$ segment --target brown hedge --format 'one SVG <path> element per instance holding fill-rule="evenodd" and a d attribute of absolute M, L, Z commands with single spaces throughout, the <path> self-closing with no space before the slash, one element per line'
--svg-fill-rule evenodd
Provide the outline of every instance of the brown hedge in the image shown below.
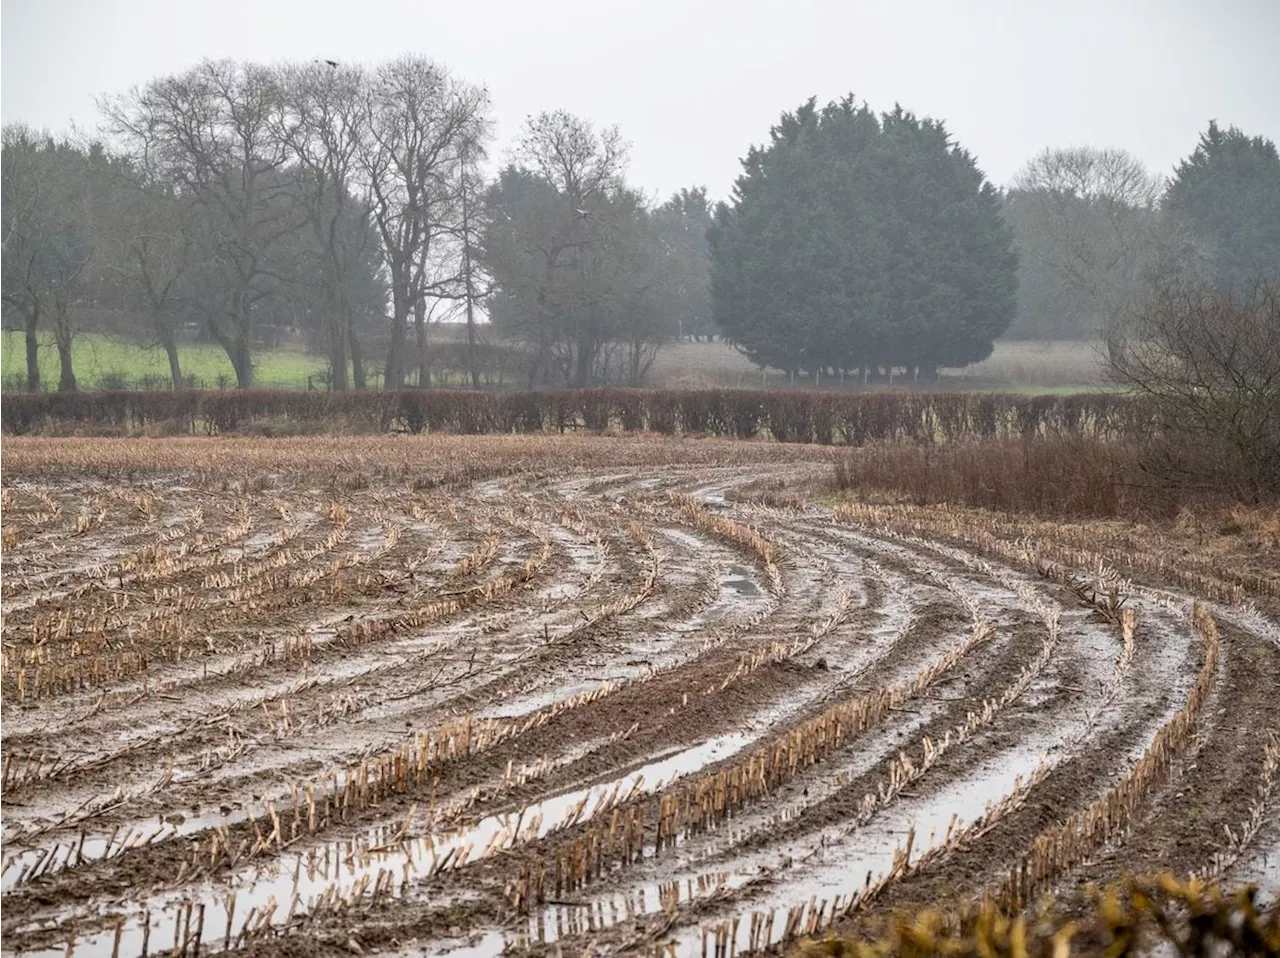
<path fill-rule="evenodd" d="M 124 391 L 4 395 L 0 408 L 0 426 L 6 435 L 86 431 L 131 434 L 162 431 L 213 435 L 249 431 L 441 432 L 467 434 L 622 430 L 709 435 L 742 438 L 770 437 L 785 442 L 858 445 L 880 441 L 948 442 L 976 438 L 1083 436 L 1136 439 L 1150 436 L 1156 425 L 1147 403 L 1110 393 L 1028 397 L 1019 394 L 771 391 L 759 390 L 654 390 L 600 389 L 518 392 L 435 389 L 392 392 L 196 391 Z"/>

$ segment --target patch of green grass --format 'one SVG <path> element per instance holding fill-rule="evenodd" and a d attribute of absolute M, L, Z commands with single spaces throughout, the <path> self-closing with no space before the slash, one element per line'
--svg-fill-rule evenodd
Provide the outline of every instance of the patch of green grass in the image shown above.
<path fill-rule="evenodd" d="M 79 386 L 84 389 L 99 388 L 104 378 L 119 377 L 128 387 L 141 387 L 149 381 L 153 384 L 169 383 L 168 360 L 163 350 L 125 342 L 100 334 L 84 334 L 76 337 L 72 345 L 73 365 Z M 324 358 L 288 349 L 258 351 L 254 356 L 256 386 L 283 388 L 307 388 L 307 377 L 326 374 L 327 364 Z M 224 351 L 216 345 L 185 344 L 179 347 L 181 365 L 184 376 L 207 388 L 218 388 L 220 376 L 227 386 L 235 386 L 234 370 Z M 0 353 L 3 379 L 7 386 L 26 381 L 25 337 L 19 331 L 4 331 Z M 39 360 L 44 388 L 56 388 L 59 376 L 59 362 L 51 333 L 41 336 Z"/>

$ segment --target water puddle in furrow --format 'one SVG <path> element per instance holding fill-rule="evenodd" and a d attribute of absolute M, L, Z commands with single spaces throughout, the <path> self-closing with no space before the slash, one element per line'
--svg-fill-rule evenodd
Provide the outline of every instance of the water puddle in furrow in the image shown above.
<path fill-rule="evenodd" d="M 679 836 L 675 845 L 677 857 L 686 844 L 695 843 L 700 846 L 695 853 L 676 858 L 664 865 L 651 848 L 645 848 L 646 867 L 661 868 L 670 876 L 666 881 L 643 880 L 578 905 L 562 904 L 546 905 L 527 919 L 527 927 L 511 935 L 512 943 L 522 947 L 537 943 L 552 943 L 568 935 L 591 932 L 693 900 L 721 887 L 735 888 L 745 884 L 751 873 L 739 866 L 709 872 L 701 870 L 697 863 L 726 854 L 746 840 L 798 818 L 805 809 L 820 804 L 849 781 L 865 773 L 906 743 L 899 741 L 904 734 L 910 737 L 942 710 L 942 703 L 932 703 L 934 707 L 914 716 L 905 727 L 880 729 L 864 742 L 849 760 L 805 781 L 803 797 L 784 808 L 746 809 L 737 813 L 716 829 L 690 838 Z M 773 848 L 750 857 L 761 862 L 775 855 Z M 663 849 L 663 856 L 672 856 L 671 850 Z"/>
<path fill-rule="evenodd" d="M 65 868 L 69 862 L 90 861 L 119 853 L 126 847 L 139 847 L 150 843 L 193 834 L 222 825 L 233 825 L 249 819 L 248 808 L 241 808 L 231 812 L 212 811 L 188 816 L 179 822 L 138 823 L 118 831 L 115 842 L 105 835 L 86 838 L 81 845 L 77 840 L 29 848 L 5 860 L 3 873 L 0 877 L 0 893 L 18 884 L 26 871 L 38 863 L 43 864 L 40 873 L 47 874 Z M 479 713 L 481 718 L 519 718 L 544 705 L 601 687 L 598 682 L 585 682 L 539 692 L 527 693 Z M 902 625 L 891 618 L 871 632 L 872 640 L 852 656 L 855 661 L 841 661 L 843 672 L 832 672 L 831 682 L 838 688 L 889 650 L 874 639 L 900 633 Z M 809 695 L 782 708 L 767 709 L 751 723 L 752 729 L 766 728 L 815 699 L 832 692 L 831 683 L 818 683 Z M 629 670 L 633 675 L 617 674 L 614 682 L 648 673 L 649 665 L 637 665 Z M 275 800 L 282 815 L 289 810 L 288 795 L 281 795 Z M 259 815 L 266 815 L 264 803 L 253 803 Z M 45 856 L 54 855 L 52 862 L 44 863 Z"/>
<path fill-rule="evenodd" d="M 148 819 L 128 822 L 110 834 L 87 835 L 34 844 L 4 858 L 0 871 L 0 895 L 21 884 L 27 874 L 49 875 L 70 867 L 107 858 L 113 858 L 130 849 L 144 847 L 153 843 L 193 835 L 223 826 L 233 826 L 249 819 L 251 810 L 256 818 L 264 819 L 269 815 L 268 804 L 273 802 L 282 817 L 293 813 L 292 792 L 284 791 L 273 798 L 266 796 L 259 800 L 232 808 L 222 806 L 202 811 L 198 808 L 189 814 L 177 813 L 155 821 Z M 580 746 L 561 756 L 553 765 L 558 768 L 580 759 L 588 750 Z M 345 774 L 339 778 L 339 794 L 345 785 Z M 15 841 L 16 836 L 11 835 L 5 839 L 6 845 Z"/>
<path fill-rule="evenodd" d="M 983 768 L 935 793 L 890 806 L 866 826 L 852 833 L 857 849 L 846 848 L 842 840 L 817 845 L 797 843 L 781 849 L 773 849 L 771 854 L 799 858 L 812 853 L 813 857 L 795 868 L 795 874 L 783 873 L 782 887 L 771 887 L 748 902 L 737 903 L 735 910 L 772 912 L 772 941 L 782 937 L 790 907 L 815 898 L 820 902 L 848 896 L 892 869 L 895 855 L 905 844 L 908 831 L 914 828 L 916 856 L 928 849 L 932 835 L 940 839 L 954 820 L 957 829 L 977 819 L 987 807 L 1014 791 L 1020 780 L 1024 781 L 1039 763 L 1050 740 L 1023 743 L 1003 753 L 995 768 Z M 675 937 L 676 953 L 692 958 L 701 954 L 702 928 L 697 924 L 681 930 Z M 739 871 L 725 879 L 726 887 L 741 887 L 756 875 Z M 743 922 L 738 929 L 739 937 L 730 953 L 746 946 L 750 922 Z"/>
<path fill-rule="evenodd" d="M 6 892 L 20 883 L 25 872 L 30 868 L 33 874 L 44 876 L 85 863 L 118 856 L 129 849 L 144 847 L 154 842 L 195 835 L 222 826 L 229 827 L 249 820 L 251 810 L 258 821 L 269 819 L 268 807 L 273 801 L 282 820 L 293 813 L 292 792 L 283 791 L 273 799 L 268 796 L 234 808 L 223 806 L 185 815 L 178 813 L 153 823 L 150 819 L 126 823 L 112 833 L 73 839 L 65 843 L 34 845 L 3 861 L 3 887 Z M 462 796 L 437 807 L 435 821 L 457 820 L 473 806 L 476 795 L 497 795 L 504 786 L 535 780 L 572 765 L 614 739 L 607 736 L 587 741 L 563 751 L 552 762 L 545 759 L 509 769 L 507 774 L 493 777 L 475 786 Z M 393 826 L 381 826 L 370 833 L 375 838 L 365 841 L 366 848 L 388 843 L 404 826 L 398 820 Z M 346 778 L 341 777 L 337 789 L 339 795 L 345 786 Z"/>
<path fill-rule="evenodd" d="M 893 867 L 894 855 L 904 844 L 907 831 L 913 827 L 915 856 L 928 849 L 931 834 L 941 838 L 956 815 L 956 830 L 980 816 L 988 806 L 1010 793 L 1040 762 L 1054 739 L 1047 737 L 1040 741 L 1022 743 L 1001 753 L 997 762 L 988 764 L 933 795 L 905 798 L 883 810 L 872 822 L 842 839 L 837 830 L 824 830 L 821 839 L 813 834 L 736 859 L 726 868 L 677 875 L 666 881 L 653 881 L 573 906 L 547 906 L 516 933 L 491 939 L 490 935 L 471 949 L 449 951 L 451 955 L 497 956 L 507 944 L 522 947 L 555 942 L 572 935 L 588 933 L 705 898 L 716 892 L 747 887 L 780 862 L 797 862 L 773 873 L 780 881 L 767 885 L 758 898 L 734 903 L 734 911 L 773 911 L 773 941 L 782 934 L 790 907 L 815 897 L 820 902 L 859 891 L 869 875 L 873 882 Z M 701 958 L 702 924 L 695 924 L 679 930 L 673 938 L 678 954 Z M 749 922 L 743 922 L 736 948 L 746 948 Z M 845 847 L 848 840 L 857 841 L 856 850 Z"/>
<path fill-rule="evenodd" d="M 475 628 L 474 619 L 468 618 L 458 622 L 445 622 L 422 633 L 382 642 L 377 650 L 342 658 L 330 663 L 322 663 L 313 671 L 305 671 L 319 686 L 339 684 L 409 665 L 456 646 L 466 632 Z M 261 648 L 237 651 L 229 664 L 217 672 L 210 672 L 206 663 L 171 668 L 166 672 L 165 682 L 203 681 L 242 673 L 245 665 L 255 662 L 263 655 Z M 255 707 L 260 700 L 288 694 L 299 681 L 295 675 L 287 681 L 237 694 L 218 705 L 219 710 L 232 711 Z M 318 620 L 305 631 L 314 652 L 337 639 L 338 631 L 328 626 L 350 619 L 349 612 Z M 186 726 L 168 725 L 145 730 L 132 727 L 117 740 L 121 746 L 160 735 L 179 735 Z M 121 686 L 122 690 L 142 690 L 151 681 L 145 675 L 132 683 Z M 419 702 L 407 702 L 400 706 L 390 706 L 389 715 L 420 706 Z M 368 709 L 369 718 L 379 718 L 381 713 Z"/>
<path fill-rule="evenodd" d="M 316 672 L 303 671 L 302 677 L 292 676 L 286 681 L 236 692 L 206 707 L 215 714 L 247 715 L 259 707 L 281 708 L 287 706 L 296 692 L 324 695 L 327 688 L 339 689 L 356 680 L 366 679 L 397 669 L 408 669 L 418 662 L 431 664 L 439 657 L 447 656 L 456 644 L 441 642 L 433 633 L 394 640 L 385 644 L 380 652 L 337 661 Z M 117 748 L 164 737 L 179 738 L 193 729 L 207 728 L 198 718 L 181 724 L 174 722 L 141 726 L 135 722 L 119 733 L 114 740 Z M 360 714 L 367 720 L 377 720 L 421 708 L 424 699 L 419 698 L 367 706 Z M 456 679 L 455 672 L 467 673 L 468 664 L 459 660 L 445 663 L 452 670 L 441 673 L 440 687 L 447 690 Z M 173 782 L 179 784 L 192 778 L 209 775 L 203 769 L 175 772 Z M 226 774 L 235 774 L 235 769 L 227 768 L 213 773 L 209 781 L 218 781 Z M 251 749 L 260 747 L 265 743 L 249 741 L 245 746 Z M 166 681 L 180 681 L 181 676 L 169 676 Z M 148 681 L 145 677 L 139 681 L 139 687 L 146 685 Z M 201 755 L 193 754 L 184 757 L 194 759 Z M 218 676 L 236 672 L 234 668 Z M 179 752 L 179 764 L 184 756 Z"/>
<path fill-rule="evenodd" d="M 888 735 L 900 736 L 904 729 L 883 730 L 851 761 L 809 785 L 804 802 L 781 810 L 748 812 L 739 815 L 720 834 L 702 834 L 698 853 L 672 864 L 667 881 L 650 880 L 576 905 L 550 905 L 530 918 L 526 927 L 500 941 L 521 946 L 554 942 L 567 935 L 588 933 L 702 897 L 721 889 L 738 889 L 748 884 L 764 870 L 784 861 L 809 858 L 793 878 L 789 873 L 780 890 L 768 892 L 762 902 L 752 902 L 751 910 L 776 910 L 774 937 L 781 933 L 788 908 L 815 896 L 819 901 L 858 891 L 857 879 L 871 873 L 872 880 L 892 867 L 894 850 L 900 846 L 909 827 L 915 827 L 917 851 L 927 849 L 931 834 L 942 835 L 955 813 L 958 827 L 982 814 L 987 805 L 1004 797 L 1043 761 L 1059 764 L 1079 747 L 1090 728 L 1082 716 L 1062 725 L 1029 735 L 1026 740 L 1001 751 L 942 792 L 922 799 L 908 793 L 850 836 L 859 842 L 856 857 L 838 839 L 828 845 L 828 829 L 811 832 L 786 844 L 740 855 L 718 870 L 700 873 L 696 863 L 727 853 L 751 835 L 797 817 L 804 807 L 822 801 L 844 781 L 866 772 L 893 746 Z M 678 950 L 685 955 L 702 946 L 700 925 L 678 935 Z M 931 701 L 911 723 L 911 732 L 924 725 L 939 704 Z M 1127 768 L 1139 759 L 1151 736 L 1144 734 L 1125 761 Z M 1172 710 L 1147 722 L 1151 734 L 1172 715 Z M 911 734 L 903 745 L 916 745 Z"/>
<path fill-rule="evenodd" d="M 723 574 L 717 596 L 710 603 L 694 614 L 670 623 L 662 630 L 642 633 L 624 648 L 616 652 L 607 664 L 608 682 L 616 686 L 645 677 L 653 672 L 673 667 L 682 659 L 698 653 L 684 637 L 701 630 L 732 613 L 747 612 L 767 605 L 771 601 L 753 577 L 753 571 L 742 565 L 730 565 Z M 602 686 L 598 677 L 593 679 L 583 678 L 514 694 L 511 698 L 493 704 L 476 713 L 481 718 L 516 717 Z M 672 530 L 663 530 L 664 534 L 672 535 Z"/>
<path fill-rule="evenodd" d="M 268 864 L 216 886 L 209 883 L 153 897 L 145 905 L 150 917 L 148 930 L 140 913 L 129 916 L 119 930 L 118 955 L 140 955 L 145 934 L 157 943 L 172 940 L 185 905 L 205 906 L 203 939 L 214 944 L 238 936 L 251 916 L 256 924 L 278 925 L 315 907 L 322 894 L 344 895 L 386 873 L 394 878 L 393 889 L 412 874 L 427 874 L 456 867 L 545 836 L 560 826 L 587 821 L 621 801 L 664 788 L 674 780 L 738 753 L 753 739 L 745 734 L 721 736 L 651 763 L 612 782 L 565 793 L 528 806 L 520 812 L 493 815 L 459 831 L 407 839 L 393 846 L 382 845 L 363 851 L 350 841 L 336 843 L 304 853 L 283 855 Z M 117 932 L 115 928 L 77 939 L 73 947 L 61 946 L 31 954 L 52 957 L 66 955 L 102 955 L 115 953 Z M 225 903 L 235 895 L 234 915 L 229 915 Z"/>
<path fill-rule="evenodd" d="M 728 589 L 741 596 L 761 596 L 761 590 L 758 584 L 752 577 L 752 571 L 741 565 L 731 565 L 728 570 L 728 576 L 723 579 L 723 587 Z"/>
<path fill-rule="evenodd" d="M 1252 883 L 1258 886 L 1258 898 L 1260 903 L 1276 903 L 1280 898 L 1280 834 L 1268 840 L 1264 839 L 1234 868 L 1227 874 L 1233 883 Z"/>
<path fill-rule="evenodd" d="M 739 889 L 778 861 L 809 859 L 776 888 L 771 887 L 746 910 L 773 912 L 773 940 L 783 932 L 788 910 L 800 902 L 846 897 L 862 887 L 858 879 L 874 881 L 892 867 L 894 853 L 904 842 L 908 828 L 915 827 L 915 848 L 922 854 L 933 836 L 944 834 L 954 812 L 958 827 L 977 818 L 989 804 L 1005 797 L 1043 761 L 1055 766 L 1076 753 L 1087 737 L 1100 731 L 1080 716 L 1065 724 L 1035 734 L 996 755 L 942 792 L 921 798 L 907 797 L 881 812 L 874 821 L 848 835 L 859 843 L 854 855 L 840 841 L 812 835 L 734 860 L 731 869 L 676 877 L 666 882 L 653 882 L 576 906 L 547 907 L 511 940 L 520 945 L 555 941 L 563 935 L 588 932 L 677 904 L 723 889 Z M 1140 759 L 1156 731 L 1173 717 L 1194 679 L 1194 670 L 1182 669 L 1176 676 L 1176 691 L 1159 714 L 1147 717 L 1134 745 L 1125 750 L 1124 765 L 1129 768 Z M 1260 884 L 1280 885 L 1280 850 L 1254 864 Z M 679 955 L 700 955 L 702 927 L 697 924 L 678 933 L 675 940 Z M 749 923 L 743 922 L 735 948 L 745 947 Z M 731 848 L 735 837 L 731 834 L 718 842 Z"/>

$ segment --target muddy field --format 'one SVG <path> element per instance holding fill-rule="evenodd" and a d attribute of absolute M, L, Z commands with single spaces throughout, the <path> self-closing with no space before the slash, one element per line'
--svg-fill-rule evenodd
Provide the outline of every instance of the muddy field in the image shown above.
<path fill-rule="evenodd" d="M 689 956 L 760 949 L 834 923 L 849 929 L 899 907 L 993 895 L 1014 906 L 1052 894 L 1070 908 L 1086 883 L 1164 869 L 1259 883 L 1273 899 L 1280 884 L 1280 638 L 1274 582 L 1183 550 L 1156 551 L 1098 528 L 998 522 L 936 508 L 820 505 L 830 451 L 772 444 L 613 438 L 417 438 L 287 440 L 6 440 L 3 492 L 3 951 L 73 957 L 172 953 L 496 955 L 504 951 L 656 951 Z"/>

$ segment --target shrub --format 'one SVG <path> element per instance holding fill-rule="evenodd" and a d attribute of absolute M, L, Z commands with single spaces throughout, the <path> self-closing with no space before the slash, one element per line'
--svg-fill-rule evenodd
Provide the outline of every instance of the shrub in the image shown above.
<path fill-rule="evenodd" d="M 980 440 L 969 440 L 947 444 L 882 443 L 853 450 L 835 463 L 834 482 L 836 489 L 897 497 L 918 504 L 945 504 L 1075 518 L 1102 518 L 1136 516 L 1173 517 L 1188 498 L 1186 492 L 1144 471 L 1142 463 L 1149 454 L 1149 443 L 1118 442 L 1076 435 L 1064 437 Z"/>
<path fill-rule="evenodd" d="M 1168 876 L 1147 879 L 1131 879 L 1089 895 L 1083 915 L 1069 915 L 1053 905 L 1029 914 L 1007 914 L 987 900 L 976 907 L 962 904 L 950 909 L 933 908 L 914 913 L 900 913 L 882 921 L 868 934 L 838 936 L 830 933 L 824 940 L 805 940 L 797 952 L 801 958 L 889 958 L 931 955 L 983 958 L 1049 958 L 1067 954 L 1120 956 L 1157 953 L 1188 955 L 1274 955 L 1280 952 L 1280 908 L 1260 909 L 1255 888 L 1248 886 L 1230 892 L 1194 881 L 1180 882 Z"/>

